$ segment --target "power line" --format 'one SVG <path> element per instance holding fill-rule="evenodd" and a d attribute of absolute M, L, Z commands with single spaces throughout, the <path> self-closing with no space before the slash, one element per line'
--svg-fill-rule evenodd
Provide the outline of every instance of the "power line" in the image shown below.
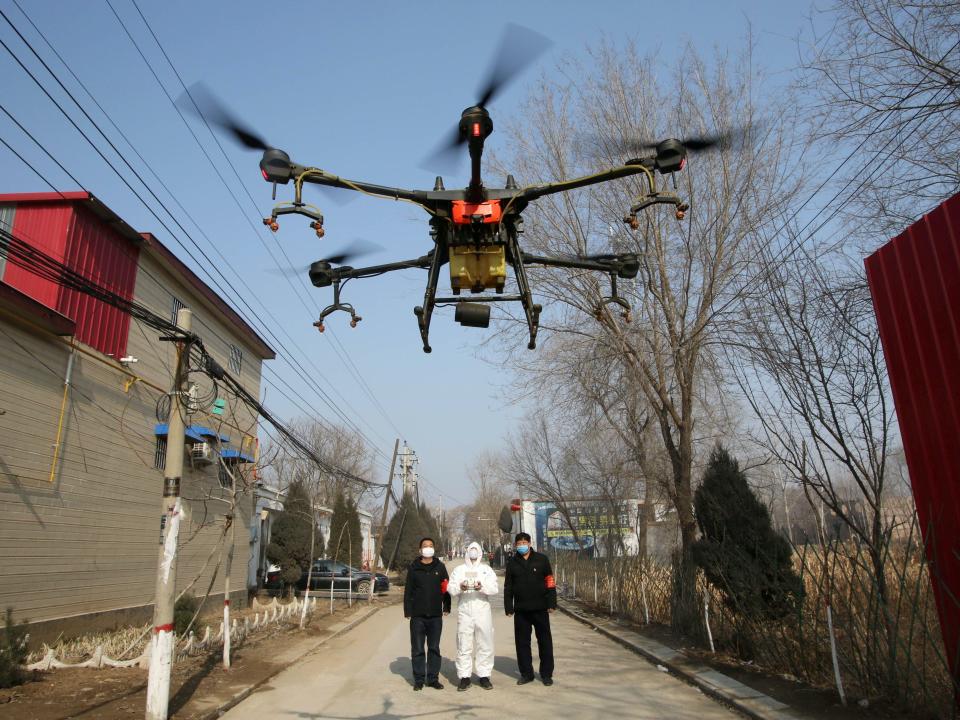
<path fill-rule="evenodd" d="M 66 87 L 1 9 L 0 14 L 88 120 L 96 129 L 154 199 L 173 220 L 194 247 L 210 264 L 226 285 L 256 319 L 261 327 L 281 349 L 283 345 L 237 290 L 209 258 L 175 216 L 126 159 L 70 91 Z M 1 38 L 0 43 L 27 74 L 119 178 L 153 216 L 170 234 L 199 267 L 204 267 L 170 228 L 69 115 L 37 78 Z M 311 377 L 299 362 L 283 356 L 294 369 L 305 381 L 314 386 L 322 400 L 377 451 L 383 456 L 382 451 L 351 421 L 343 413 Z M 205 235 L 204 237 L 235 275 L 240 275 Z M 344 402 L 352 408 L 349 402 L 344 397 Z M 49 156 L 53 156 L 44 148 Z"/>
<path fill-rule="evenodd" d="M 176 77 L 186 96 L 191 102 L 249 200 L 254 212 L 258 213 L 258 207 L 232 160 L 226 152 L 219 138 L 209 124 L 172 60 L 136 1 L 130 0 L 164 58 Z M 346 349 L 335 334 L 331 333 L 330 338 L 336 344 L 331 346 L 343 365 L 353 377 L 381 415 L 393 428 L 398 434 L 402 434 L 389 416 Z M 110 0 L 106 0 L 109 7 L 155 79 L 188 129 L 189 125 L 124 23 L 114 8 Z M 194 138 L 239 209 L 250 224 L 249 217 L 244 214 L 236 197 L 200 143 L 195 134 L 190 130 Z M 319 314 L 320 308 L 302 276 L 298 274 L 299 281 L 313 303 L 315 312 Z M 282 245 L 274 233 L 270 234 L 290 268 L 293 264 Z M 251 228 L 268 251 L 278 269 L 283 269 L 261 237 L 255 226 L 251 222 Z M 299 295 L 289 277 L 284 276 L 288 283 L 300 299 Z"/>
<path fill-rule="evenodd" d="M 768 260 L 771 264 L 777 261 L 779 256 L 789 249 L 789 253 L 781 259 L 786 260 L 793 256 L 802 246 L 837 215 L 845 206 L 851 202 L 858 192 L 883 166 L 874 162 L 897 136 L 893 136 L 881 148 L 874 153 L 873 159 L 864 164 L 804 226 L 798 231 L 794 237 L 773 256 Z M 806 206 L 868 141 L 886 122 L 892 118 L 900 103 L 887 110 L 873 129 L 867 133 L 861 141 L 841 162 L 834 170 L 782 224 L 773 234 L 775 236 L 784 230 Z M 842 195 L 865 170 L 872 164 L 873 168 L 848 197 L 822 222 L 808 234 L 805 240 L 800 239 L 801 234 Z M 715 316 L 724 311 L 758 279 L 759 274 L 746 282 L 711 316 Z M 924 104 L 906 121 L 902 124 L 901 129 L 918 118 L 936 99 L 943 92 L 950 93 L 951 87 L 945 86 Z M 911 95 L 933 71 L 928 71 L 906 95 Z M 907 141 L 905 135 L 898 145 L 887 153 L 887 159 Z M 750 260 L 754 260 L 769 251 L 764 245 Z M 941 61 L 960 45 L 959 39 L 942 57 Z"/>
<path fill-rule="evenodd" d="M 113 307 L 158 331 L 186 341 L 197 351 L 202 370 L 214 379 L 218 380 L 249 408 L 272 425 L 291 444 L 326 472 L 367 486 L 386 487 L 384 483 L 375 483 L 360 477 L 321 458 L 277 418 L 235 378 L 221 366 L 205 349 L 202 339 L 192 333 L 185 333 L 169 320 L 154 313 L 141 303 L 125 298 L 95 282 L 64 263 L 30 245 L 10 231 L 0 228 L 0 257 L 4 257 L 7 262 L 23 268 L 43 279 L 87 295 Z"/>

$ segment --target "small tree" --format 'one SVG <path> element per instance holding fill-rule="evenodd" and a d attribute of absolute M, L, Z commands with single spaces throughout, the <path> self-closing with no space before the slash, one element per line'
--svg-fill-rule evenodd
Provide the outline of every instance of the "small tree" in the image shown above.
<path fill-rule="evenodd" d="M 767 509 L 750 488 L 737 461 L 719 444 L 713 449 L 702 483 L 695 493 L 696 518 L 702 535 L 693 545 L 693 557 L 709 581 L 723 593 L 725 602 L 743 621 L 781 618 L 793 610 L 804 594 L 802 582 L 792 566 L 792 550 L 786 539 L 775 531 Z M 743 636 L 741 623 L 739 635 Z"/>
<path fill-rule="evenodd" d="M 330 541 L 330 552 L 334 560 L 356 567 L 360 565 L 362 554 L 362 539 L 359 515 L 356 504 L 351 497 L 345 496 L 343 492 L 338 492 L 335 499 L 331 520 Z"/>
<path fill-rule="evenodd" d="M 315 522 L 311 499 L 305 485 L 296 479 L 288 487 L 283 509 L 278 515 L 271 532 L 271 541 L 267 549 L 267 556 L 270 561 L 280 565 L 282 579 L 288 585 L 294 585 L 309 568 L 312 558 L 324 555 L 323 535 L 315 532 Z M 313 540 L 313 553 L 311 553 L 311 540 Z"/>
<path fill-rule="evenodd" d="M 0 688 L 6 688 L 21 684 L 24 680 L 23 666 L 27 659 L 26 632 L 24 628 L 14 624 L 12 608 L 7 608 L 3 635 L 0 638 Z"/>
<path fill-rule="evenodd" d="M 389 522 L 384 537 L 383 545 L 380 550 L 383 561 L 392 570 L 402 570 L 409 566 L 419 554 L 419 540 L 430 533 L 423 522 L 417 505 L 410 493 L 405 493 L 400 505 Z"/>

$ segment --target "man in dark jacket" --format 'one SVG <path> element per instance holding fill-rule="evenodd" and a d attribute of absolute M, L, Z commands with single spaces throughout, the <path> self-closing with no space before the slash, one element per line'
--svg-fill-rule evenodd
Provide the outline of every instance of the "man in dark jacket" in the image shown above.
<path fill-rule="evenodd" d="M 451 599 L 447 591 L 448 575 L 444 564 L 434 557 L 434 541 L 430 538 L 423 538 L 420 542 L 420 557 L 413 561 L 408 570 L 404 590 L 404 617 L 410 620 L 411 656 L 415 691 L 421 691 L 424 685 L 440 690 L 444 687 L 439 681 L 441 658 L 439 646 L 442 629 L 442 617 L 450 613 Z M 428 649 L 425 654 L 424 643 Z"/>
<path fill-rule="evenodd" d="M 539 671 L 543 684 L 549 686 L 553 684 L 554 657 L 549 616 L 557 607 L 556 586 L 549 560 L 546 555 L 533 551 L 530 546 L 530 534 L 518 533 L 515 537 L 516 552 L 508 562 L 505 569 L 504 600 L 506 615 L 514 618 L 515 645 L 520 675 L 517 685 L 522 685 L 534 681 L 531 646 L 531 629 L 535 630 L 540 662 Z"/>

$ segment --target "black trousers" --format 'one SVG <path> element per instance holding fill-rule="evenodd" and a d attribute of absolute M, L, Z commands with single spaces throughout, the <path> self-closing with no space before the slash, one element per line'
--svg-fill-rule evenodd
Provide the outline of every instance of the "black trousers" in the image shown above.
<path fill-rule="evenodd" d="M 552 678 L 554 667 L 553 644 L 548 610 L 530 611 L 523 611 L 517 610 L 514 614 L 514 629 L 517 660 L 521 677 L 530 678 L 534 676 L 531 646 L 531 628 L 535 631 L 537 641 L 540 664 L 539 669 L 541 678 Z"/>
<path fill-rule="evenodd" d="M 442 628 L 442 616 L 435 617 L 411 617 L 410 622 L 411 656 L 414 682 L 420 684 L 438 681 L 441 664 L 441 656 L 439 647 Z M 426 643 L 426 653 L 424 647 Z"/>

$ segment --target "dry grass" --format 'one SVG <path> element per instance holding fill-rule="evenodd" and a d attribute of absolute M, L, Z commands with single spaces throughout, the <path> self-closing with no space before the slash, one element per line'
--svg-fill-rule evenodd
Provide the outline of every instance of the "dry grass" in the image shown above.
<path fill-rule="evenodd" d="M 883 559 L 887 601 L 883 603 L 866 550 L 849 541 L 828 546 L 797 546 L 793 560 L 807 593 L 796 613 L 775 621 L 742 616 L 723 603 L 722 593 L 699 578 L 701 605 L 708 600 L 711 630 L 717 651 L 737 655 L 776 675 L 798 678 L 815 686 L 833 687 L 834 677 L 826 615 L 827 603 L 831 605 L 841 674 L 847 696 L 855 698 L 884 698 L 910 708 L 923 708 L 930 717 L 953 717 L 955 688 L 948 669 L 929 574 L 918 533 L 912 531 L 890 542 Z M 556 571 L 571 592 L 576 578 L 576 596 L 596 605 L 597 611 L 612 612 L 638 623 L 671 624 L 671 568 L 631 558 L 604 560 L 562 558 Z"/>

